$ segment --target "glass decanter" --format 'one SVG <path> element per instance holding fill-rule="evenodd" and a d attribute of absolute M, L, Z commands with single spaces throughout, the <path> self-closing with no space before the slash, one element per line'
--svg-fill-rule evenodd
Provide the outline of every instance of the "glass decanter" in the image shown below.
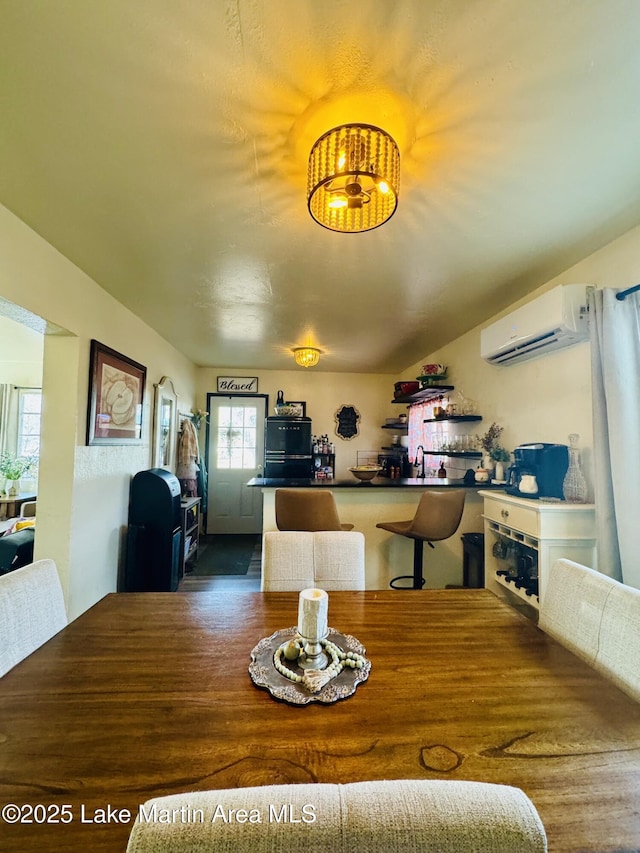
<path fill-rule="evenodd" d="M 569 440 L 569 465 L 563 483 L 563 495 L 566 502 L 573 503 L 586 503 L 587 499 L 587 486 L 586 481 L 580 467 L 580 451 L 578 447 L 579 435 L 573 433 L 568 436 Z"/>

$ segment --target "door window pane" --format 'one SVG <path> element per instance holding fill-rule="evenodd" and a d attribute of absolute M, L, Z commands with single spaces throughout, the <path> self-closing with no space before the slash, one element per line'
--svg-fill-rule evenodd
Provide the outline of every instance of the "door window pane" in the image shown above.
<path fill-rule="evenodd" d="M 226 469 L 255 469 L 256 465 L 257 448 L 256 444 L 257 438 L 256 424 L 257 420 L 257 408 L 252 406 L 220 406 L 218 410 L 218 421 L 216 429 L 216 467 Z"/>

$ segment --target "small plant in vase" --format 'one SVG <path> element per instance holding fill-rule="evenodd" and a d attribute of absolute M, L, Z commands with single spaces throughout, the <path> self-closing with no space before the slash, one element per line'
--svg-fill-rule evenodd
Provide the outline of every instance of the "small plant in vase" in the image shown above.
<path fill-rule="evenodd" d="M 492 450 L 499 446 L 498 441 L 504 428 L 493 422 L 484 435 L 476 437 L 479 444 L 483 451 L 482 467 L 491 471 L 496 467 L 492 456 Z"/>
<path fill-rule="evenodd" d="M 504 465 L 510 461 L 511 456 L 510 452 L 500 445 L 496 444 L 490 452 L 490 457 L 495 463 L 495 480 L 501 482 L 505 482 L 505 470 Z"/>
<path fill-rule="evenodd" d="M 18 494 L 18 482 L 20 478 L 29 473 L 34 464 L 34 460 L 26 457 L 16 457 L 10 454 L 4 453 L 0 459 L 0 474 L 5 477 L 5 494 Z"/>

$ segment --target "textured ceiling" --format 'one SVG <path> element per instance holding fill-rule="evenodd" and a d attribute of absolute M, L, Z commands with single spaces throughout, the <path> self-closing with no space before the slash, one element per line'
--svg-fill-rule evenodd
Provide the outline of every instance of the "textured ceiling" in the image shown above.
<path fill-rule="evenodd" d="M 1 0 L 0 9 L 0 201 L 197 364 L 237 369 L 292 368 L 291 347 L 310 341 L 325 351 L 318 370 L 398 372 L 640 222 L 640 50 L 640 6 L 636 0 L 323 0 Z M 312 142 L 331 126 L 355 120 L 380 125 L 394 136 L 401 150 L 400 200 L 396 215 L 381 228 L 364 234 L 335 234 L 316 225 L 306 210 L 306 166 Z"/>

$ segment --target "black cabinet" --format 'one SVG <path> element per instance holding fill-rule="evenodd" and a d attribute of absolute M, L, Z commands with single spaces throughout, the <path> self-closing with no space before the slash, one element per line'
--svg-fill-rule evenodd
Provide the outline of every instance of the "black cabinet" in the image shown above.
<path fill-rule="evenodd" d="M 138 472 L 132 479 L 130 494 L 125 574 L 125 590 L 131 592 L 158 591 L 176 591 L 179 582 L 181 563 L 181 545 L 180 484 L 177 478 L 165 469 L 156 468 Z"/>

